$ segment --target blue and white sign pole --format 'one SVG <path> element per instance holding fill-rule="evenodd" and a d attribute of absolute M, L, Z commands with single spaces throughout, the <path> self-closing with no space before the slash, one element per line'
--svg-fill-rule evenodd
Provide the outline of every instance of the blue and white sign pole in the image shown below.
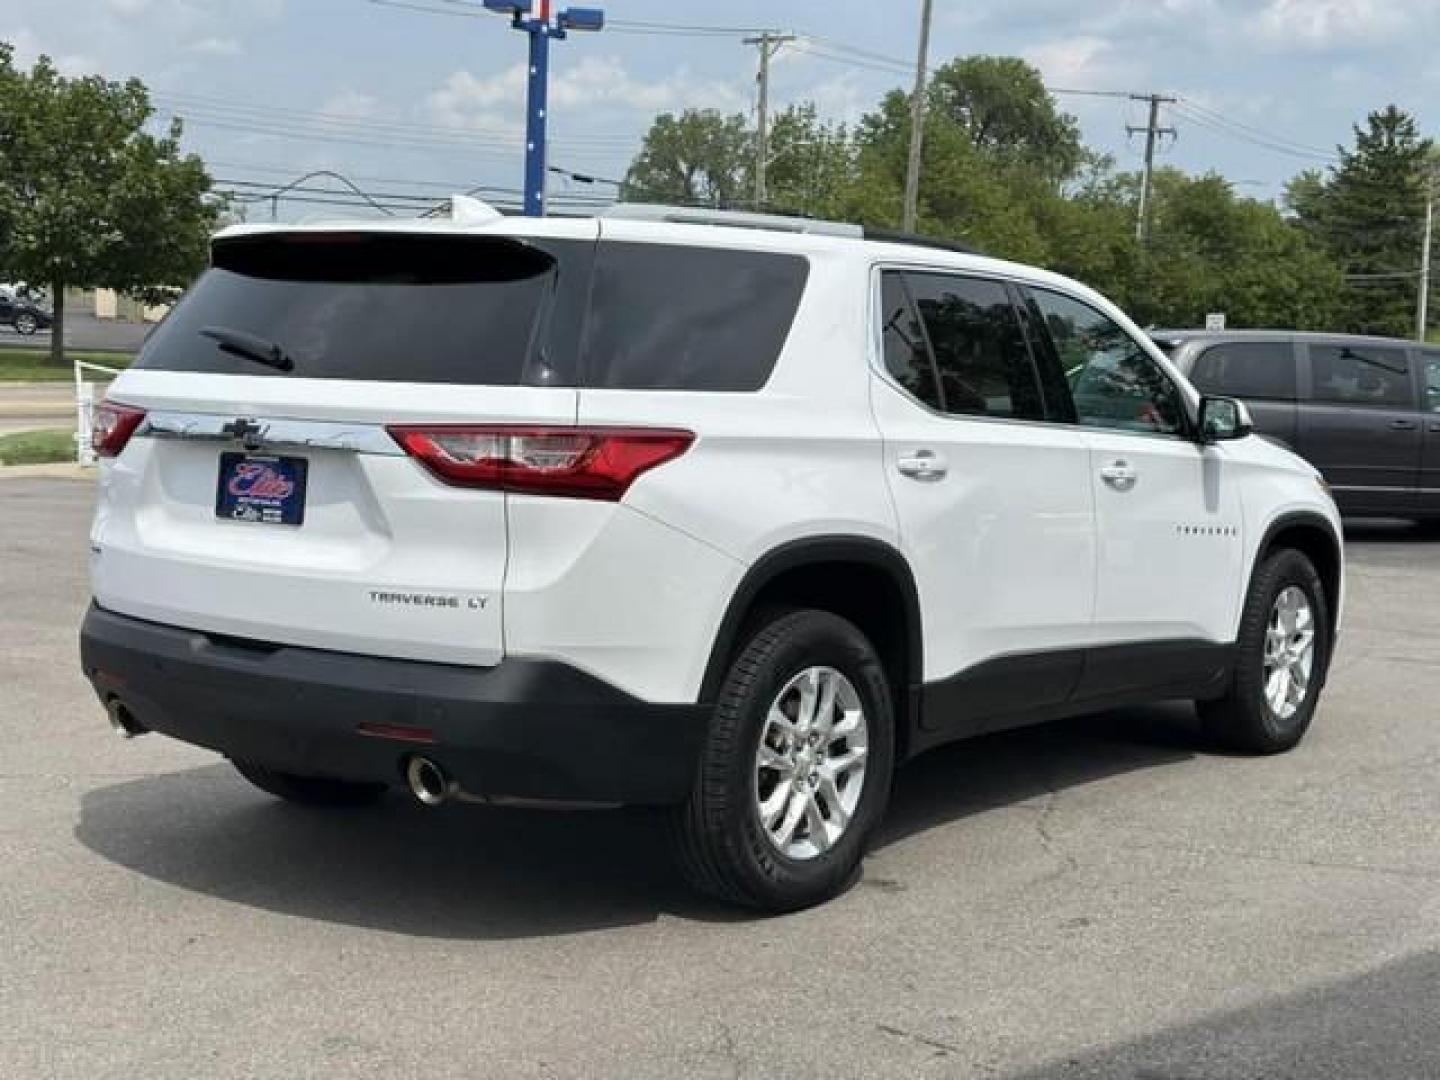
<path fill-rule="evenodd" d="M 530 35 L 527 100 L 524 212 L 527 216 L 542 217 L 545 212 L 545 190 L 547 147 L 549 56 L 551 38 L 564 40 L 569 31 L 600 31 L 605 23 L 603 11 L 591 8 L 568 8 L 552 17 L 552 0 L 539 0 L 539 14 L 532 14 L 532 0 L 483 0 L 486 10 L 511 15 L 513 27 Z"/>

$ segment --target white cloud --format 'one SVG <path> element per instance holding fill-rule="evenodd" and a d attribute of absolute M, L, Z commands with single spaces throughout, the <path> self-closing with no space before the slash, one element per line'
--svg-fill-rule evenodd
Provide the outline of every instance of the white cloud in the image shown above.
<path fill-rule="evenodd" d="M 1092 35 L 1083 35 L 1044 43 L 1024 50 L 1023 56 L 1037 67 L 1050 85 L 1067 88 L 1086 89 L 1112 89 L 1134 76 L 1133 58 L 1109 39 Z"/>
<path fill-rule="evenodd" d="M 75 77 L 92 74 L 97 70 L 98 62 L 91 56 L 79 53 L 59 54 L 47 51 L 36 34 L 28 28 L 23 27 L 10 33 L 7 39 L 14 49 L 14 60 L 17 67 L 24 69 L 31 67 L 43 55 L 48 55 L 54 67 L 62 76 Z"/>
<path fill-rule="evenodd" d="M 105 0 L 104 7 L 110 12 L 122 18 L 131 19 L 145 15 L 153 5 L 153 0 Z"/>
<path fill-rule="evenodd" d="M 323 104 L 318 111 L 330 117 L 347 120 L 365 120 L 375 118 L 380 111 L 378 99 L 370 95 L 352 90 L 347 90 L 334 95 Z"/>
<path fill-rule="evenodd" d="M 633 77 L 617 57 L 589 57 L 566 67 L 552 78 L 549 93 L 550 108 L 572 110 L 609 106 L 646 112 L 671 111 L 691 107 L 713 108 L 731 112 L 746 110 L 747 102 L 734 86 L 720 81 L 699 79 L 683 66 L 668 78 L 652 82 Z M 436 123 L 475 130 L 514 131 L 517 126 L 513 118 L 523 106 L 526 89 L 526 66 L 518 63 L 484 79 L 463 70 L 454 73 L 426 99 L 425 108 Z"/>
<path fill-rule="evenodd" d="M 1248 20 L 1248 28 L 1267 44 L 1283 46 L 1301 46 L 1313 49 L 1372 44 L 1392 39 L 1402 33 L 1408 34 L 1420 30 L 1416 22 L 1434 13 L 1434 4 L 1413 0 L 1265 0 L 1262 9 Z"/>
<path fill-rule="evenodd" d="M 188 51 L 202 56 L 225 57 L 232 57 L 241 55 L 243 48 L 240 42 L 233 37 L 205 36 L 191 43 L 188 47 Z"/>
<path fill-rule="evenodd" d="M 871 90 L 861 85 L 861 81 L 853 75 L 842 75 L 810 85 L 789 96 L 794 102 L 814 102 L 819 115 L 823 120 L 838 121 L 853 125 L 875 106 L 875 96 Z"/>
<path fill-rule="evenodd" d="M 16 65 L 22 67 L 27 67 L 33 63 L 43 51 L 36 34 L 28 28 L 22 27 L 7 34 L 6 38 L 13 47 Z"/>

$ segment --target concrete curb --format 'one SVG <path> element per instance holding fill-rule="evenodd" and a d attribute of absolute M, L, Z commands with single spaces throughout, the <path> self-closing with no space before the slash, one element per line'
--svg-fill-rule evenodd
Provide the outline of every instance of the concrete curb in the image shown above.
<path fill-rule="evenodd" d="M 0 481 L 16 479 L 53 479 L 79 481 L 93 481 L 97 477 L 98 469 L 85 469 L 74 463 L 53 463 L 48 464 L 0 466 Z"/>

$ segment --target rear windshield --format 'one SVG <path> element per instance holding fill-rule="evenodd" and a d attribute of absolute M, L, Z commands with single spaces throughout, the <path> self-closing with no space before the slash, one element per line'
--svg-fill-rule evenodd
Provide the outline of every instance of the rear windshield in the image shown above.
<path fill-rule="evenodd" d="M 798 256 L 676 246 L 607 242 L 598 247 L 590 242 L 416 235 L 294 233 L 227 240 L 216 244 L 212 266 L 146 343 L 137 367 L 210 373 L 435 383 L 736 391 L 756 390 L 768 380 L 787 337 L 808 277 L 808 261 Z M 256 361 L 257 349 L 273 362 Z"/>
<path fill-rule="evenodd" d="M 212 266 L 147 342 L 137 362 L 138 367 L 226 374 L 281 375 L 283 370 L 254 361 L 224 343 L 238 334 L 276 346 L 292 363 L 290 377 L 497 385 L 573 385 L 579 321 L 594 245 L 575 241 L 541 242 L 488 237 L 431 237 L 415 235 L 297 233 L 222 241 L 215 246 Z"/>

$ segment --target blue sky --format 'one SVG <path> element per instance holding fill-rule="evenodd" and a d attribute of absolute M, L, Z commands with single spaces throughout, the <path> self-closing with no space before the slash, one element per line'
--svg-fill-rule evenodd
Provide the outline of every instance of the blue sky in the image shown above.
<path fill-rule="evenodd" d="M 162 113 L 187 117 L 186 144 L 205 155 L 218 179 L 264 186 L 322 167 L 342 171 L 376 193 L 432 194 L 460 186 L 519 187 L 524 37 L 464 0 L 394 0 L 451 13 L 434 14 L 366 0 L 0 0 L 0 26 L 26 63 L 45 51 L 67 71 L 140 76 L 154 91 Z M 1394 102 L 1417 113 L 1428 133 L 1440 118 L 1440 0 L 1010 0 L 988 3 L 936 0 L 933 61 L 976 52 L 1021 55 L 1036 63 L 1052 86 L 1069 90 L 1163 91 L 1183 98 L 1164 118 L 1180 132 L 1161 160 L 1192 171 L 1218 170 L 1255 198 L 1275 198 L 1288 176 L 1320 165 L 1366 111 Z M 552 163 L 601 176 L 621 176 L 653 114 L 695 105 L 745 113 L 753 108 L 755 53 L 734 33 L 689 35 L 643 33 L 623 22 L 773 28 L 811 35 L 777 59 L 773 87 L 778 104 L 813 99 L 828 116 L 853 120 L 906 77 L 901 67 L 915 52 L 920 0 L 734 0 L 726 5 L 653 0 L 613 0 L 605 9 L 616 25 L 600 35 L 579 35 L 557 46 L 552 98 Z M 1144 123 L 1142 103 L 1065 93 L 1060 100 L 1081 122 L 1087 142 L 1130 168 L 1138 165 L 1141 140 L 1125 136 L 1125 125 Z M 315 209 L 292 204 L 281 213 L 297 217 Z"/>

